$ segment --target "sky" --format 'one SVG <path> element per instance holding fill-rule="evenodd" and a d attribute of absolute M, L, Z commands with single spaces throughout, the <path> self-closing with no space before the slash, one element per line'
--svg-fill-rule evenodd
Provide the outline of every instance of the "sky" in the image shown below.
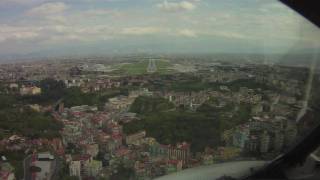
<path fill-rule="evenodd" d="M 286 53 L 296 49 L 303 50 L 314 48 L 319 36 L 319 30 L 306 20 L 296 13 L 275 0 L 59 0 L 0 0 L 0 56 L 20 54 L 36 54 L 56 56 L 77 54 L 84 55 L 104 54 L 151 53 Z"/>

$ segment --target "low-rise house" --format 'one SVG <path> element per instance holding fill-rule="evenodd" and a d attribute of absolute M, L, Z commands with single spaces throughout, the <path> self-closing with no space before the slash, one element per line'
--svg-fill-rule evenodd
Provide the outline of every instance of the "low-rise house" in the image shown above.
<path fill-rule="evenodd" d="M 92 162 L 92 157 L 90 155 L 86 154 L 81 154 L 83 155 L 77 154 L 79 155 L 73 155 L 71 158 L 69 166 L 70 173 L 77 174 L 78 176 L 79 170 L 79 163 L 80 165 L 80 173 L 81 177 L 86 177 L 88 176 L 88 172 L 86 168 L 90 162 L 91 160 Z"/>
<path fill-rule="evenodd" d="M 36 95 L 41 94 L 41 88 L 35 87 L 37 86 L 27 87 L 24 86 L 20 88 L 20 95 L 24 96 L 27 95 Z"/>
<path fill-rule="evenodd" d="M 137 146 L 141 144 L 146 135 L 146 131 L 142 131 L 131 135 L 126 136 L 126 144 L 129 145 L 137 145 Z"/>

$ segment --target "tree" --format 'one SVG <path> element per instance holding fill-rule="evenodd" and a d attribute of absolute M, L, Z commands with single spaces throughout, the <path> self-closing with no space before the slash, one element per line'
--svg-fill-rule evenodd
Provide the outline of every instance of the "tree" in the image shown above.
<path fill-rule="evenodd" d="M 220 142 L 219 122 L 216 118 L 208 117 L 205 114 L 189 112 L 179 111 L 171 111 L 169 112 L 156 112 L 141 116 L 141 120 L 128 123 L 124 125 L 124 132 L 129 134 L 137 132 L 142 130 L 146 130 L 148 136 L 156 138 L 160 143 L 165 144 L 175 144 L 179 142 L 186 141 L 191 143 L 191 149 L 193 152 L 202 151 L 208 144 L 212 146 L 218 146 Z"/>
<path fill-rule="evenodd" d="M 53 79 L 50 78 L 46 79 L 45 79 L 39 82 L 41 83 L 39 84 L 42 91 L 42 95 L 41 96 L 44 101 L 55 101 L 59 99 L 64 96 L 65 90 L 66 88 L 64 83 L 61 81 L 57 81 Z"/>
<path fill-rule="evenodd" d="M 13 96 L 9 95 L 6 95 L 0 94 L 0 109 L 3 109 L 11 107 L 18 102 L 16 100 Z"/>
<path fill-rule="evenodd" d="M 175 107 L 174 106 L 174 105 L 167 100 L 163 98 L 157 97 L 151 97 L 143 96 L 139 96 L 134 102 L 131 107 L 130 111 L 133 112 L 143 114 L 145 114 L 157 112 L 169 110 Z"/>
<path fill-rule="evenodd" d="M 25 136 L 34 138 L 35 137 L 41 137 L 48 138 L 59 137 L 59 131 L 62 127 L 62 124 L 59 122 L 54 120 L 50 115 L 37 112 L 27 108 L 20 109 L 16 108 L 9 108 L 5 109 L 0 109 L 0 127 L 7 130 L 12 132 L 21 134 Z"/>

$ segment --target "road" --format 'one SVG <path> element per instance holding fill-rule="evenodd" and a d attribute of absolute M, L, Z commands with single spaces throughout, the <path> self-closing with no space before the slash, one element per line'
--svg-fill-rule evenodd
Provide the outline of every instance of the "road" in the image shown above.
<path fill-rule="evenodd" d="M 32 159 L 33 159 L 32 155 L 28 155 L 23 161 L 24 175 L 24 176 L 23 180 L 32 180 L 32 175 L 30 171 L 29 170 L 32 163 Z M 61 164 L 61 163 L 56 157 L 51 163 L 51 173 L 52 171 L 51 175 L 50 173 L 51 179 L 58 179 L 58 175 Z"/>
<path fill-rule="evenodd" d="M 24 178 L 22 179 L 27 180 L 31 180 L 31 174 L 29 170 L 30 166 L 29 166 L 31 163 L 32 159 L 32 155 L 28 155 L 23 161 L 24 174 Z"/>

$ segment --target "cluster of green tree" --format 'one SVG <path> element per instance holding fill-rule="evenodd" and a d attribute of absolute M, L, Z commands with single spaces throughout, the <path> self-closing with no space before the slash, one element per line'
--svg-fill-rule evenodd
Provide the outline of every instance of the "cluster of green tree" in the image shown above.
<path fill-rule="evenodd" d="M 14 96 L 10 95 L 0 94 L 0 111 L 1 109 L 5 109 L 11 107 L 12 107 L 16 104 L 18 103 L 16 98 Z"/>
<path fill-rule="evenodd" d="M 163 111 L 167 111 L 175 107 L 174 106 L 174 105 L 166 100 L 166 99 L 158 97 L 154 97 L 140 96 L 135 100 L 130 109 L 131 112 L 133 112 L 141 114 L 146 114 L 150 113 Z"/>
<path fill-rule="evenodd" d="M 44 98 L 51 100 L 57 100 L 63 96 L 65 92 L 66 88 L 66 87 L 63 81 L 57 81 L 53 79 L 49 78 L 47 79 L 41 80 L 39 84 L 40 87 L 42 92 L 41 95 Z"/>
<path fill-rule="evenodd" d="M 202 82 L 201 80 L 191 80 L 193 81 L 181 82 L 175 83 L 170 86 L 169 89 L 174 91 L 183 92 L 199 91 L 209 89 L 214 89 L 214 90 L 218 89 L 221 84 L 217 83 Z"/>
<path fill-rule="evenodd" d="M 36 112 L 25 106 L 26 102 L 20 97 L 9 94 L 0 94 L 0 127 L 2 130 L 1 132 L 7 132 L 5 133 L 0 133 L 0 138 L 2 138 L 13 133 L 21 134 L 22 135 L 33 138 L 40 137 L 48 138 L 59 137 L 59 131 L 62 127 L 62 124 L 54 120 L 48 113 L 44 113 Z"/>
<path fill-rule="evenodd" d="M 241 88 L 239 87 L 246 87 L 250 89 L 257 89 L 259 88 L 265 90 L 275 90 L 275 88 L 271 87 L 266 84 L 257 82 L 251 79 L 238 79 L 240 80 L 236 80 L 229 83 L 225 83 L 224 85 L 228 86 L 231 90 L 236 91 L 237 91 Z"/>
<path fill-rule="evenodd" d="M 6 91 L 6 87 L 3 86 L 5 85 L 0 84 L 0 94 L 7 92 Z"/>
<path fill-rule="evenodd" d="M 111 89 L 103 92 L 87 93 L 82 92 L 79 87 L 66 88 L 62 81 L 57 81 L 53 79 L 45 79 L 39 82 L 39 86 L 42 90 L 42 93 L 40 95 L 32 96 L 22 96 L 18 99 L 24 103 L 50 104 L 51 104 L 59 100 L 59 99 L 63 99 L 66 107 L 76 106 L 81 105 L 96 105 L 101 106 L 111 97 L 119 95 L 127 95 L 128 93 L 127 89 Z"/>
<path fill-rule="evenodd" d="M 41 104 L 49 104 L 53 103 L 63 97 L 65 96 L 66 90 L 65 84 L 61 81 L 57 81 L 53 79 L 48 78 L 48 79 L 41 80 L 37 85 L 41 88 L 41 94 L 32 96 L 21 96 L 17 99 L 25 104 L 26 103 L 36 104 L 34 103 Z"/>
<path fill-rule="evenodd" d="M 218 145 L 220 141 L 219 127 L 220 125 L 218 119 L 214 118 L 207 117 L 200 113 L 186 112 L 172 111 L 174 112 L 163 112 L 153 113 L 146 116 L 142 117 L 142 120 L 129 123 L 124 125 L 124 131 L 129 134 L 145 129 L 148 136 L 155 137 L 160 143 L 165 144 L 175 144 L 179 142 L 186 141 L 191 143 L 193 145 L 191 147 L 194 152 L 203 150 L 206 146 L 211 145 Z"/>
<path fill-rule="evenodd" d="M 220 86 L 227 86 L 233 91 L 237 91 L 242 87 L 247 87 L 252 89 L 256 89 L 260 88 L 263 89 L 271 89 L 275 90 L 275 88 L 273 88 L 265 84 L 257 82 L 253 80 L 243 79 L 242 80 L 238 80 L 226 83 L 218 83 L 201 81 L 201 79 L 194 79 L 196 80 L 192 80 L 184 82 L 176 82 L 168 87 L 168 89 L 175 91 L 188 92 L 195 91 L 199 91 L 208 89 L 215 90 L 219 90 Z"/>
<path fill-rule="evenodd" d="M 198 113 L 200 113 L 204 114 L 209 117 L 214 117 L 218 118 L 221 122 L 220 124 L 220 128 L 222 131 L 233 127 L 246 122 L 250 119 L 251 115 L 251 110 L 252 108 L 250 104 L 243 103 L 239 104 L 236 104 L 232 102 L 228 102 L 225 106 L 221 107 L 218 107 L 217 104 L 219 100 L 218 100 L 214 98 L 210 98 L 210 99 L 201 105 L 197 110 Z M 231 117 L 228 115 L 232 115 Z"/>
<path fill-rule="evenodd" d="M 79 88 L 75 87 L 73 87 L 65 90 L 65 94 L 62 96 L 66 107 L 69 107 L 81 105 L 94 105 L 99 103 L 99 98 L 97 94 L 93 93 L 83 93 Z"/>
<path fill-rule="evenodd" d="M 78 88 L 66 88 L 63 82 L 50 79 L 46 79 L 39 82 L 39 87 L 41 87 L 42 91 L 41 95 L 33 96 L 17 96 L 10 94 L 0 94 L 0 128 L 9 132 L 15 132 L 30 137 L 55 137 L 59 135 L 58 131 L 61 127 L 61 124 L 53 120 L 49 114 L 39 113 L 24 107 L 24 105 L 37 103 L 38 104 L 51 104 L 60 99 L 63 99 L 67 107 L 82 105 L 86 104 L 89 105 L 96 105 L 103 107 L 104 103 L 111 97 L 128 94 L 127 89 L 114 89 L 106 91 L 94 93 L 84 93 Z M 5 135 L 2 130 L 0 132 L 1 137 Z"/>
<path fill-rule="evenodd" d="M 286 69 L 285 74 L 284 73 L 285 77 L 285 78 L 298 80 L 299 81 L 306 82 L 310 73 L 310 68 L 308 67 L 282 67 L 284 71 L 284 69 Z"/>
<path fill-rule="evenodd" d="M 221 135 L 224 130 L 228 129 L 247 121 L 250 117 L 251 109 L 249 105 L 241 105 L 236 109 L 232 104 L 219 109 L 212 105 L 208 102 L 201 106 L 197 112 L 190 112 L 185 110 L 163 111 L 153 107 L 153 98 L 143 97 L 144 103 L 133 103 L 131 110 L 136 110 L 132 112 L 140 113 L 141 120 L 128 123 L 124 125 L 124 133 L 131 134 L 143 130 L 147 130 L 147 135 L 156 138 L 161 144 L 175 144 L 178 142 L 186 141 L 191 143 L 191 150 L 194 152 L 202 151 L 207 146 L 215 147 L 221 145 Z M 225 116 L 228 112 L 233 112 L 234 116 Z M 141 101 L 138 97 L 137 101 Z M 144 102 L 146 101 L 152 101 L 150 102 Z M 146 111 L 140 111 L 142 110 L 148 110 Z"/>
<path fill-rule="evenodd" d="M 112 89 L 101 92 L 91 93 L 84 93 L 78 88 L 71 88 L 67 89 L 65 94 L 63 98 L 64 98 L 65 105 L 68 107 L 82 105 L 86 104 L 87 105 L 93 105 L 104 106 L 104 105 L 108 100 L 110 98 L 120 95 L 127 95 L 128 93 L 127 89 Z"/>
<path fill-rule="evenodd" d="M 104 105 L 108 100 L 110 98 L 120 95 L 128 95 L 128 90 L 126 89 L 112 89 L 101 92 L 90 93 L 86 93 L 82 92 L 79 88 L 73 87 L 75 88 L 70 88 L 66 89 L 66 91 L 63 97 L 62 97 L 64 101 L 66 107 L 69 107 L 83 105 L 97 105 L 101 110 L 104 106 Z"/>
<path fill-rule="evenodd" d="M 9 134 L 15 133 L 20 134 L 27 137 L 34 138 L 42 137 L 45 138 L 50 138 L 59 137 L 59 131 L 62 127 L 61 123 L 53 119 L 49 114 L 36 112 L 30 109 L 20 107 L 22 108 L 6 108 L 0 110 L 0 128 L 10 132 Z"/>

